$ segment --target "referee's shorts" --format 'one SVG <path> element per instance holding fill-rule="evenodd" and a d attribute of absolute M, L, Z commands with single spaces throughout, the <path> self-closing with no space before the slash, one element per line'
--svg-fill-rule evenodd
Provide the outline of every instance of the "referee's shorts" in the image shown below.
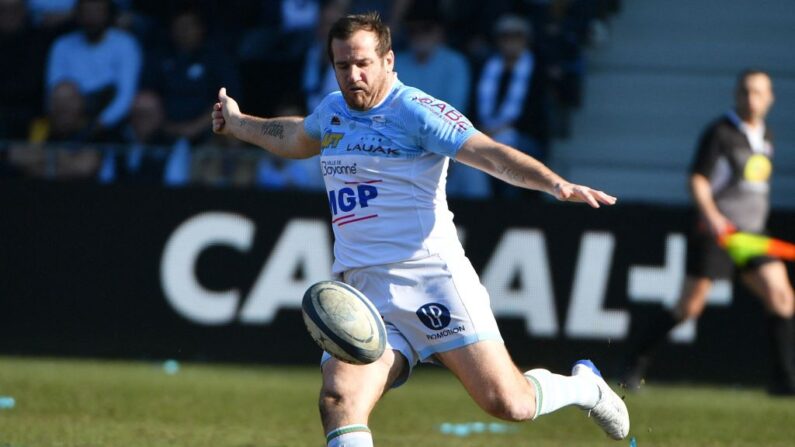
<path fill-rule="evenodd" d="M 686 266 L 686 272 L 689 277 L 716 279 L 732 279 L 738 269 L 740 273 L 754 270 L 767 263 L 777 261 L 775 257 L 763 256 L 751 258 L 744 266 L 737 268 L 732 259 L 726 251 L 718 245 L 716 238 L 696 224 L 691 230 L 688 236 Z"/>

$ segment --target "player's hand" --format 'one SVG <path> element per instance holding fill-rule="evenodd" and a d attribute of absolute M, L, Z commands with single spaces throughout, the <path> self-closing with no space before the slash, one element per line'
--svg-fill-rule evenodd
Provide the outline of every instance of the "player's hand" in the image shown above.
<path fill-rule="evenodd" d="M 586 186 L 574 184 L 566 182 L 562 182 L 555 185 L 554 194 L 557 199 L 562 201 L 583 202 L 588 204 L 594 208 L 599 208 L 601 204 L 612 205 L 616 203 L 616 197 L 611 196 L 601 191 L 592 189 Z"/>
<path fill-rule="evenodd" d="M 212 131 L 217 134 L 227 135 L 231 134 L 231 126 L 234 121 L 240 117 L 241 113 L 237 102 L 232 98 L 226 95 L 226 88 L 220 88 L 218 96 L 218 102 L 214 104 L 211 115 L 212 119 Z"/>

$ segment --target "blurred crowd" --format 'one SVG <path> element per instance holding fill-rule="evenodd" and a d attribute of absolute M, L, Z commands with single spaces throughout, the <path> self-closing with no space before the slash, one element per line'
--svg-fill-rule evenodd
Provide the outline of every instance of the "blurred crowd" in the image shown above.
<path fill-rule="evenodd" d="M 103 182 L 162 182 L 169 185 L 202 184 L 206 185 L 323 190 L 318 160 L 286 161 L 211 133 L 209 113 L 219 88 L 224 85 L 247 113 L 263 116 L 308 114 L 325 95 L 337 89 L 333 71 L 326 56 L 325 41 L 329 26 L 343 14 L 376 10 L 392 29 L 399 79 L 449 103 L 469 116 L 482 132 L 543 160 L 552 149 L 554 141 L 569 136 L 571 112 L 581 105 L 586 67 L 585 50 L 609 39 L 609 17 L 620 10 L 619 0 L 223 0 L 0 0 L 0 46 L 5 62 L 0 73 L 0 176 L 26 176 Z M 516 194 L 479 172 L 454 162 L 449 174 L 448 191 L 451 196 L 478 198 Z"/>

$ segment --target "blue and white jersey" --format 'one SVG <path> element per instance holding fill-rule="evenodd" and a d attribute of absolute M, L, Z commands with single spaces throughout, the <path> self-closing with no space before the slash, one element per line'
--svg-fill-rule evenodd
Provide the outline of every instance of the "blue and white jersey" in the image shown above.
<path fill-rule="evenodd" d="M 370 110 L 362 112 L 349 109 L 340 91 L 328 95 L 305 120 L 305 130 L 312 137 L 321 140 L 321 168 L 327 190 L 335 239 L 333 271 L 338 273 L 349 269 L 418 259 L 436 254 L 464 254 L 453 223 L 453 215 L 448 209 L 445 191 L 447 166 L 450 158 L 454 158 L 465 141 L 477 132 L 469 120 L 449 105 L 395 79 L 392 88 L 383 102 Z"/>

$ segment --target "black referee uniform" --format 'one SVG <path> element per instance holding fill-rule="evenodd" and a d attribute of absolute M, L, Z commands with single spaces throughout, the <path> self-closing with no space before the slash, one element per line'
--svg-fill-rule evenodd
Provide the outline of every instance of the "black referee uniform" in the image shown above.
<path fill-rule="evenodd" d="M 739 232 L 764 233 L 769 211 L 769 182 L 772 171 L 772 132 L 766 126 L 762 138 L 753 138 L 744 132 L 744 125 L 734 111 L 730 112 L 709 125 L 701 136 L 690 173 L 702 175 L 710 181 L 714 201 L 719 211 L 735 225 Z M 715 279 L 724 279 L 732 277 L 735 265 L 727 252 L 718 245 L 716 237 L 712 235 L 703 216 L 699 216 L 689 235 L 686 272 L 688 276 Z M 772 262 L 773 258 L 763 256 L 751 259 L 742 269 L 752 270 L 767 262 Z"/>
<path fill-rule="evenodd" d="M 699 174 L 709 180 L 713 199 L 719 211 L 731 221 L 738 231 L 764 234 L 769 211 L 769 196 L 773 149 L 771 129 L 748 129 L 733 110 L 707 126 L 700 139 L 695 157 L 690 169 L 690 175 Z M 718 245 L 716 236 L 712 234 L 704 216 L 699 214 L 688 236 L 686 274 L 692 278 L 729 279 L 736 273 L 735 266 L 727 252 Z M 769 390 L 773 394 L 795 395 L 795 369 L 792 320 L 770 315 L 768 319 L 769 336 L 772 355 L 772 373 Z M 646 328 L 626 362 L 625 381 L 628 387 L 637 388 L 651 359 L 651 352 L 680 321 L 670 311 L 663 311 Z M 743 267 L 741 271 L 750 271 L 777 259 L 765 256 L 751 258 Z"/>

